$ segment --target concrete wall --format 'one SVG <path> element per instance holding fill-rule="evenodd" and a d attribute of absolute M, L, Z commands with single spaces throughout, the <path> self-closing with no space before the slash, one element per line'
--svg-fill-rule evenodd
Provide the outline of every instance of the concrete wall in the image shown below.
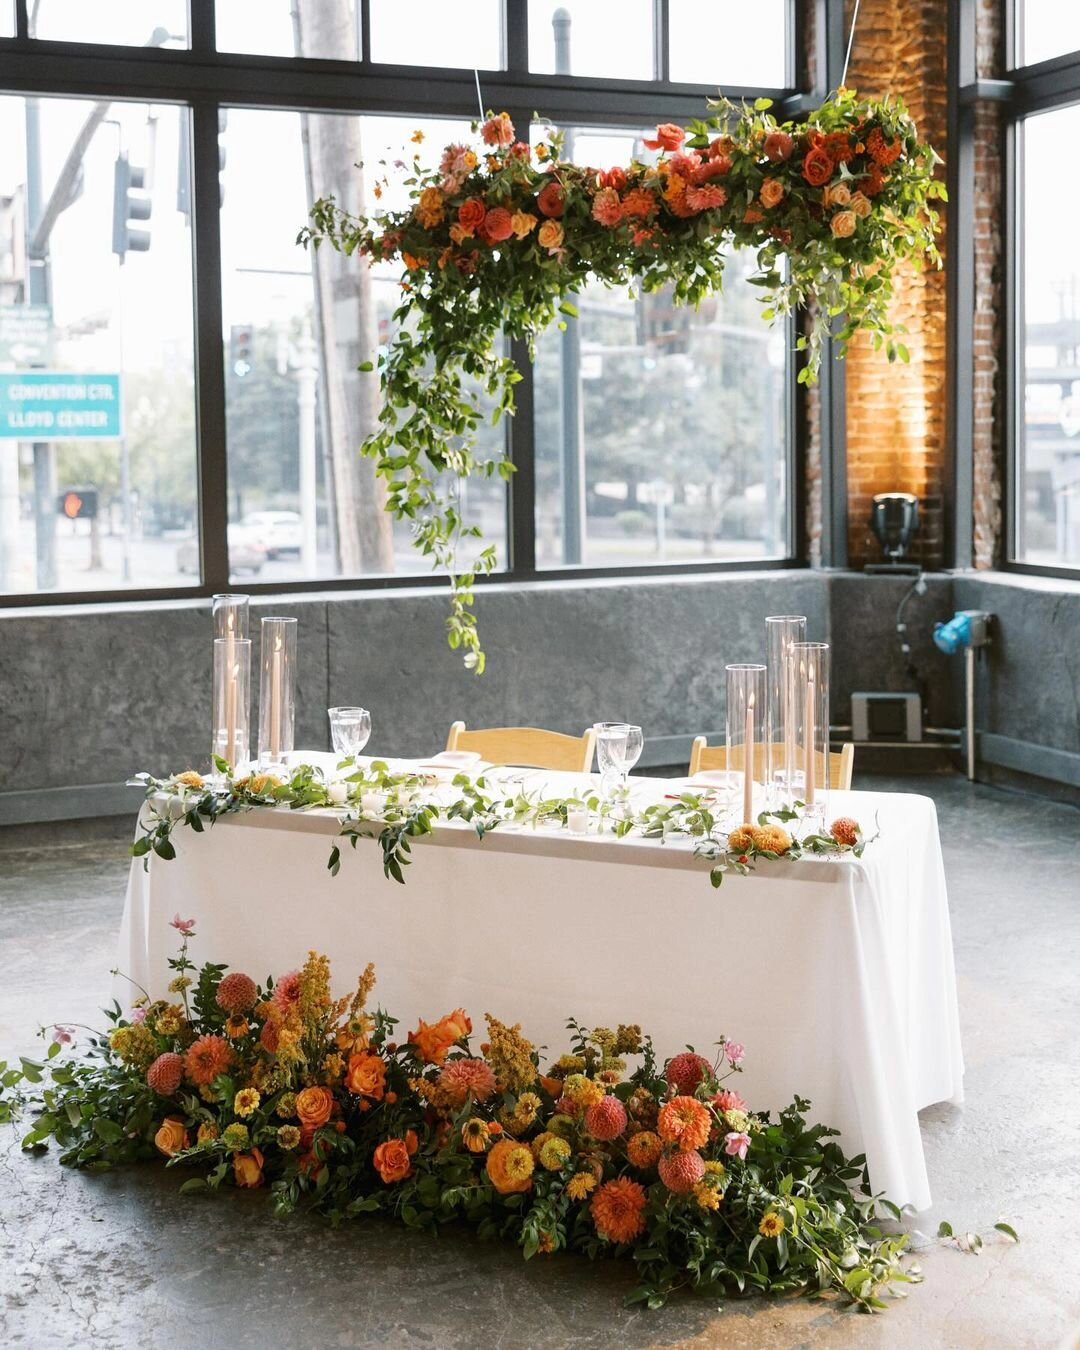
<path fill-rule="evenodd" d="M 772 572 L 497 585 L 483 589 L 477 604 L 490 662 L 484 677 L 469 675 L 443 643 L 444 591 L 438 589 L 320 594 L 258 604 L 253 619 L 268 613 L 296 614 L 300 621 L 297 745 L 325 749 L 327 705 L 359 701 L 373 711 L 373 752 L 426 754 L 443 745 L 449 723 L 458 716 L 473 725 L 530 723 L 575 732 L 601 718 L 627 718 L 643 725 L 648 740 L 642 766 L 686 763 L 694 733 L 723 734 L 725 663 L 763 658 L 763 618 L 771 612 L 807 613 L 811 635 L 833 643 L 833 720 L 848 722 L 852 690 L 910 689 L 899 659 L 894 623 L 897 605 L 910 584 L 903 579 L 789 570 Z M 209 601 L 0 611 L 0 822 L 54 819 L 129 809 L 136 794 L 122 786 L 128 775 L 143 768 L 158 774 L 207 763 L 211 665 Z M 913 598 L 906 611 L 916 664 L 928 681 L 930 723 L 958 726 L 957 661 L 940 656 L 929 641 L 932 624 L 959 607 L 989 608 L 1002 616 L 980 694 L 980 727 L 988 762 L 1027 754 L 1028 771 L 1079 785 L 1080 587 L 984 574 L 963 577 L 930 576 L 927 595 Z M 1015 747 L 1056 748 L 1057 757 Z"/>

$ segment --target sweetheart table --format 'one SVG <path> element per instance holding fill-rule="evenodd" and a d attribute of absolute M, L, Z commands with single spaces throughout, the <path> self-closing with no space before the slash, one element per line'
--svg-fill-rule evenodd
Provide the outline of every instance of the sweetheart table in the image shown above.
<path fill-rule="evenodd" d="M 812 1099 L 811 1119 L 839 1127 L 847 1152 L 866 1152 L 872 1185 L 898 1203 L 927 1209 L 930 1198 L 917 1112 L 935 1102 L 961 1102 L 963 1068 L 947 897 L 934 803 L 919 794 L 833 793 L 829 819 L 848 814 L 879 836 L 862 855 L 758 862 L 750 876 L 728 873 L 719 891 L 710 887 L 707 864 L 680 843 L 569 834 L 567 830 L 501 826 L 481 839 L 464 823 L 440 821 L 431 836 L 415 840 L 404 886 L 384 877 L 375 839 L 343 850 L 340 874 L 331 877 L 326 862 L 339 824 L 334 812 L 261 809 L 224 817 L 205 833 L 175 830 L 176 859 L 132 862 L 120 939 L 119 968 L 156 997 L 164 995 L 177 936 L 168 923 L 175 913 L 197 920 L 191 959 L 223 962 L 260 980 L 297 968 L 312 948 L 331 956 L 337 992 L 346 993 L 369 960 L 377 966 L 375 1000 L 401 1020 L 400 1033 L 463 1005 L 481 1033 L 488 1010 L 557 1055 L 568 1047 L 564 1020 L 572 1015 L 587 1026 L 640 1023 L 664 1058 L 690 1045 L 709 1056 L 721 1033 L 746 1045 L 745 1071 L 735 1085 L 753 1107 L 778 1110 L 797 1094 Z M 659 779 L 633 778 L 634 803 L 659 800 L 676 786 Z M 537 774 L 525 783 L 567 796 L 572 776 Z M 333 756 L 295 754 L 294 762 L 334 764 Z M 131 1006 L 131 984 L 116 986 L 122 1007 Z"/>

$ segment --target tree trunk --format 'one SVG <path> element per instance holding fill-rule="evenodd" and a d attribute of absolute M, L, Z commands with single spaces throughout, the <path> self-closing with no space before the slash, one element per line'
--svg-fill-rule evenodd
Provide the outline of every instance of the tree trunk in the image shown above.
<path fill-rule="evenodd" d="M 359 373 L 358 364 L 377 358 L 378 332 L 372 281 L 367 265 L 326 247 L 311 253 L 315 299 L 316 338 L 321 356 L 322 390 L 328 444 L 324 448 L 341 571 L 344 575 L 394 571 L 392 532 L 384 482 L 376 477 L 373 463 L 358 454 L 360 444 L 377 429 L 380 398 L 378 373 Z M 362 160 L 360 121 L 356 116 L 301 114 L 308 200 L 332 193 L 341 207 L 357 215 L 365 210 L 364 180 L 357 166 Z M 294 29 L 298 54 L 355 58 L 358 44 L 352 0 L 295 0 Z"/>

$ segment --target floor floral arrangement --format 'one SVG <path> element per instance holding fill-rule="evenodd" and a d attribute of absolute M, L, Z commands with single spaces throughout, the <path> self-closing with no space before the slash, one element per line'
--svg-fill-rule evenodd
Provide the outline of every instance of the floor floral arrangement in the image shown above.
<path fill-rule="evenodd" d="M 815 379 L 825 339 L 835 325 L 840 352 L 857 331 L 866 331 L 891 360 L 908 358 L 888 315 L 895 274 L 904 261 L 938 263 L 936 203 L 946 192 L 934 175 L 938 160 L 897 98 L 870 102 L 843 88 L 802 122 L 779 122 L 766 98 L 749 107 L 716 100 L 711 116 L 684 127 L 663 124 L 644 144 L 654 155 L 616 166 L 581 166 L 564 157 L 562 135 L 555 131 L 533 146 L 504 112 L 475 125 L 480 143 L 447 145 L 437 166 L 424 167 L 422 150 L 392 169 L 408 190 L 408 207 L 354 218 L 327 198 L 314 203 L 301 243 L 329 246 L 368 261 L 401 264 L 402 290 L 395 335 L 379 361 L 383 400 L 379 429 L 362 447 L 387 485 L 387 507 L 397 519 L 410 521 L 418 549 L 452 576 L 448 640 L 479 673 L 485 664 L 472 608 L 475 577 L 495 568 L 495 549 L 487 547 L 467 569 L 457 563 L 459 541 L 480 531 L 462 519 L 457 482 L 472 475 L 511 477 L 514 467 L 507 457 L 485 459 L 476 454 L 476 430 L 491 405 L 495 422 L 514 411 L 514 385 L 521 378 L 504 340 L 521 339 L 533 356 L 537 336 L 553 323 L 578 314 L 571 300 L 593 278 L 613 287 L 668 288 L 677 303 L 695 303 L 721 288 L 726 254 L 733 248 L 755 249 L 766 322 L 807 307 L 810 317 L 801 382 Z"/>
<path fill-rule="evenodd" d="M 144 772 L 129 783 L 145 788 L 146 802 L 132 854 L 148 862 L 151 854 L 168 861 L 176 857 L 172 833 L 181 825 L 199 833 L 224 816 L 260 809 L 334 810 L 340 821 L 339 839 L 332 847 L 327 867 L 336 875 L 340 867 L 343 841 L 355 848 L 360 839 L 376 836 L 381 846 L 384 874 L 403 884 L 413 839 L 430 834 L 438 820 L 466 822 L 481 837 L 502 826 L 567 828 L 572 809 L 586 807 L 597 829 L 621 840 L 635 835 L 665 843 L 690 842 L 695 855 L 708 862 L 711 885 L 719 888 L 726 873 L 748 874 L 757 860 L 798 859 L 804 855 L 860 857 L 869 843 L 858 821 L 842 816 L 824 832 L 809 830 L 797 836 L 784 827 L 799 820 L 802 803 L 726 828 L 714 793 L 708 788 L 685 791 L 636 810 L 624 789 L 604 798 L 594 788 L 577 797 L 544 797 L 517 783 L 512 791 L 483 775 L 456 774 L 449 784 L 425 773 L 393 771 L 385 761 L 375 760 L 360 768 L 347 758 L 339 763 L 337 781 L 330 781 L 319 766 L 297 765 L 286 779 L 267 773 L 232 774 L 224 759 L 217 762 L 218 775 L 210 780 L 191 769 L 160 780 Z"/>
<path fill-rule="evenodd" d="M 883 1295 L 921 1277 L 905 1256 L 908 1237 L 883 1233 L 876 1216 L 902 1217 L 886 1198 L 869 1194 L 862 1157 L 846 1158 L 827 1127 L 806 1124 L 808 1102 L 797 1099 L 774 1119 L 745 1102 L 731 1080 L 741 1071 L 745 1049 L 722 1036 L 711 1059 L 690 1049 L 659 1065 L 649 1039 L 637 1025 L 590 1028 L 569 1021 L 569 1050 L 546 1065 L 519 1028 L 487 1014 L 484 1042 L 473 1047 L 471 1018 L 460 1008 L 399 1035 L 394 1018 L 369 1006 L 376 973 L 368 966 L 350 997 L 333 998 L 329 960 L 313 951 L 302 968 L 260 985 L 247 974 L 210 963 L 197 968 L 188 951 L 196 920 L 174 918 L 180 944 L 166 998 L 143 994 L 129 1017 L 113 1006 L 110 1031 L 92 1032 L 82 1059 L 61 1052 L 76 1030 L 58 1026 L 46 1061 L 28 1061 L 0 1076 L 0 1102 L 11 1115 L 13 1092 L 31 1100 L 36 1116 L 22 1143 L 28 1151 L 58 1145 L 62 1162 L 98 1170 L 155 1158 L 191 1173 L 180 1192 L 268 1187 L 278 1215 L 311 1208 L 334 1223 L 378 1211 L 420 1230 L 465 1223 L 481 1237 L 513 1241 L 527 1257 L 564 1250 L 633 1261 L 638 1282 L 629 1299 L 655 1308 L 682 1287 L 720 1295 L 795 1292 L 836 1296 L 868 1312 L 884 1308 Z"/>

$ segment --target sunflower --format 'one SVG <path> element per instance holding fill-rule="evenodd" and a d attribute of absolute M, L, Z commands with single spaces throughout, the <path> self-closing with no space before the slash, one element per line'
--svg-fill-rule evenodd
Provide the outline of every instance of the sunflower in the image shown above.
<path fill-rule="evenodd" d="M 768 1238 L 775 1238 L 782 1234 L 786 1227 L 786 1223 L 783 1216 L 773 1211 L 769 1211 L 763 1216 L 759 1225 L 759 1233 Z"/>
<path fill-rule="evenodd" d="M 479 1117 L 471 1117 L 462 1127 L 462 1138 L 465 1146 L 470 1152 L 480 1153 L 486 1150 L 490 1137 L 489 1125 Z"/>

